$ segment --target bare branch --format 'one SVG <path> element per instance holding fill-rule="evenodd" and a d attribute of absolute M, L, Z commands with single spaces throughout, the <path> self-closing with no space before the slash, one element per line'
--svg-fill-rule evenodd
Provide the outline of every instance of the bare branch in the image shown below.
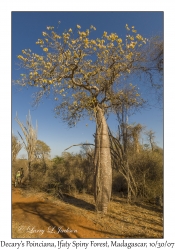
<path fill-rule="evenodd" d="M 91 145 L 96 146 L 94 144 L 86 143 L 82 143 L 80 144 L 76 144 L 69 147 L 64 150 L 65 151 L 69 149 L 74 146 L 87 145 Z"/>

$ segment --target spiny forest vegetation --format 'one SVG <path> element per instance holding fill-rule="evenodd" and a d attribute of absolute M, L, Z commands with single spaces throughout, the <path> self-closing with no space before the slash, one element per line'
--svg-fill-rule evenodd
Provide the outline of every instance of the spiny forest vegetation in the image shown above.
<path fill-rule="evenodd" d="M 138 86 L 130 82 L 133 76 L 140 80 L 140 86 L 155 92 L 157 99 L 161 98 L 162 89 L 163 61 L 163 42 L 160 37 L 155 37 L 148 40 L 136 32 L 135 27 L 126 25 L 127 34 L 125 42 L 115 33 L 108 34 L 105 30 L 101 38 L 94 39 L 90 38 L 91 33 L 97 29 L 93 26 L 83 32 L 78 24 L 75 30 L 69 29 L 61 34 L 57 34 L 52 27 L 47 27 L 47 32 L 42 32 L 43 38 L 35 42 L 46 55 L 41 55 L 34 53 L 29 49 L 22 50 L 22 55 L 18 56 L 20 67 L 25 70 L 25 74 L 21 74 L 21 78 L 14 83 L 24 87 L 30 87 L 37 90 L 34 102 L 37 106 L 44 95 L 51 95 L 56 102 L 55 113 L 72 128 L 82 117 L 88 117 L 96 122 L 95 142 L 94 147 L 89 145 L 83 145 L 79 154 L 73 154 L 66 152 L 52 159 L 49 158 L 50 148 L 44 142 L 37 140 L 37 129 L 33 128 L 29 114 L 26 128 L 16 117 L 16 120 L 23 131 L 24 137 L 19 134 L 28 155 L 28 159 L 16 159 L 17 154 L 22 147 L 16 136 L 12 136 L 12 146 L 13 174 L 21 164 L 26 166 L 26 175 L 23 182 L 28 181 L 32 187 L 50 192 L 61 197 L 64 193 L 72 193 L 77 192 L 94 194 L 96 211 L 106 214 L 111 195 L 119 193 L 126 197 L 128 202 L 131 203 L 138 199 L 155 200 L 160 206 L 163 196 L 163 150 L 154 143 L 154 131 L 147 131 L 149 143 L 143 145 L 139 142 L 144 129 L 143 124 L 128 124 L 128 117 L 146 105 L 148 101 L 139 91 Z M 117 116 L 119 126 L 116 134 L 112 133 L 105 120 L 112 112 Z M 156 80 L 159 75 L 159 81 Z"/>
<path fill-rule="evenodd" d="M 51 159 L 50 155 L 51 149 L 46 143 L 37 139 L 36 129 L 33 135 L 37 140 L 32 140 L 32 133 L 25 139 L 20 135 L 25 142 L 24 146 L 27 152 L 28 158 L 16 158 L 22 147 L 22 143 L 18 141 L 17 136 L 12 135 L 12 172 L 13 182 L 15 179 L 15 174 L 20 167 L 24 167 L 24 175 L 23 184 L 40 191 L 48 192 L 56 197 L 63 199 L 64 194 L 68 194 L 72 195 L 80 193 L 93 195 L 94 191 L 94 155 L 95 153 L 94 146 L 83 144 L 79 153 L 75 154 L 64 151 L 61 156 L 56 156 Z M 129 168 L 125 170 L 122 154 L 123 153 L 118 136 L 114 136 L 110 133 L 111 144 L 110 144 L 112 159 L 112 195 L 117 195 L 120 197 L 125 197 L 128 202 L 132 203 L 136 201 L 143 201 L 163 206 L 163 149 L 157 146 L 154 140 L 154 132 L 152 131 L 141 130 L 142 126 L 138 124 L 136 125 L 129 126 L 128 141 L 128 150 L 127 155 Z M 144 134 L 148 134 L 147 138 L 148 144 L 141 144 L 139 138 Z M 34 130 L 31 123 L 29 124 L 30 129 L 25 131 L 29 133 Z M 27 138 L 31 138 L 31 141 L 27 140 Z M 138 133 L 135 135 L 135 129 Z M 31 152 L 31 147 L 34 150 Z"/>

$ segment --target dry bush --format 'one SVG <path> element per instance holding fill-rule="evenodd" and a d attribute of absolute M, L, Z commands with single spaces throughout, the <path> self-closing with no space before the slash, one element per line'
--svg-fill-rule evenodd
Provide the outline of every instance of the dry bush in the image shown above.
<path fill-rule="evenodd" d="M 62 185 L 62 190 L 65 192 L 75 194 L 73 193 L 77 193 L 84 192 L 84 193 L 93 191 L 92 190 L 93 176 L 93 166 L 86 160 L 88 159 L 83 158 L 81 154 L 72 154 L 65 152 L 67 153 L 63 153 L 62 157 L 58 157 L 54 160 L 53 165 L 51 170 L 50 168 L 50 176 L 52 175 L 55 179 L 58 173 L 58 177 L 56 181 L 59 181 Z"/>
<path fill-rule="evenodd" d="M 130 168 L 131 170 L 137 185 L 137 196 L 141 198 L 145 198 L 147 200 L 153 199 L 157 199 L 157 197 L 162 197 L 163 199 L 163 155 L 162 151 L 159 150 L 155 151 L 148 150 L 144 150 L 138 154 L 134 156 L 130 157 Z"/>
<path fill-rule="evenodd" d="M 58 190 L 62 192 L 63 193 L 68 193 L 73 195 L 79 193 L 92 193 L 93 189 L 93 167 L 91 163 L 89 162 L 79 154 L 77 154 L 63 153 L 62 157 L 56 156 L 51 162 L 50 160 L 50 165 L 47 169 L 46 173 L 44 177 L 45 178 L 42 184 L 42 189 L 48 192 L 58 192 Z M 42 166 L 37 166 L 39 165 L 35 164 L 35 172 L 41 170 L 42 170 Z M 35 176 L 32 177 L 34 183 Z M 36 180 L 37 182 L 37 177 Z"/>
<path fill-rule="evenodd" d="M 122 174 L 117 172 L 114 168 L 113 172 L 112 191 L 113 194 L 119 193 L 123 194 L 125 193 L 126 195 L 127 191 L 127 184 L 126 180 Z"/>
<path fill-rule="evenodd" d="M 93 187 L 94 167 L 91 161 L 79 154 L 64 153 L 61 157 L 57 157 L 44 163 L 40 160 L 33 162 L 31 170 L 31 180 L 30 187 L 34 189 L 47 192 L 54 196 L 59 195 L 59 193 L 67 193 L 73 195 L 81 193 L 84 194 L 93 194 Z M 160 204 L 163 199 L 163 151 L 157 148 L 155 151 L 147 150 L 142 150 L 137 154 L 130 154 L 128 159 L 130 170 L 137 186 L 137 196 L 132 199 L 134 201 L 150 201 L 155 204 L 157 204 L 157 200 L 160 199 Z M 127 195 L 127 181 L 119 171 L 113 168 L 113 178 L 112 193 L 121 196 Z M 27 160 L 20 159 L 13 163 L 12 172 L 13 180 L 16 172 L 20 167 L 24 167 L 24 176 L 23 183 L 27 177 Z"/>

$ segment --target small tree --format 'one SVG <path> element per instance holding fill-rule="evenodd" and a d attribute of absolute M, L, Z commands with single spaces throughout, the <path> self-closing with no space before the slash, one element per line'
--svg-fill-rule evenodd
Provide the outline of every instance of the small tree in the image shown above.
<path fill-rule="evenodd" d="M 41 159 L 45 160 L 43 159 L 48 158 L 51 150 L 49 146 L 44 142 L 40 140 L 37 140 L 35 148 L 35 155 L 37 159 Z"/>
<path fill-rule="evenodd" d="M 19 132 L 18 133 L 23 142 L 25 150 L 27 151 L 28 157 L 28 177 L 30 181 L 31 179 L 31 163 L 34 158 L 34 154 L 36 149 L 37 135 L 37 125 L 35 130 L 34 127 L 33 129 L 31 118 L 30 111 L 26 121 L 26 126 L 24 126 L 23 122 L 22 124 L 16 115 L 15 121 L 16 119 L 16 121 L 19 125 L 24 135 L 24 137 L 23 138 Z"/>
<path fill-rule="evenodd" d="M 21 79 L 15 82 L 23 86 L 40 87 L 41 90 L 36 93 L 35 98 L 35 103 L 39 102 L 43 95 L 54 94 L 54 99 L 59 102 L 55 109 L 55 113 L 62 117 L 63 121 L 66 121 L 70 127 L 75 125 L 80 119 L 87 115 L 96 122 L 95 146 L 94 166 L 95 164 L 94 187 L 94 194 L 97 211 L 107 212 L 107 206 L 111 196 L 112 176 L 110 145 L 107 125 L 105 116 L 114 110 L 114 108 L 123 106 L 121 100 L 125 99 L 127 101 L 128 94 L 125 93 L 123 83 L 124 77 L 136 72 L 140 67 L 140 62 L 145 63 L 144 55 L 141 51 L 141 46 L 146 43 L 146 39 L 136 32 L 135 27 L 129 28 L 127 24 L 125 29 L 130 30 L 131 34 L 126 36 L 126 43 L 115 33 L 108 34 L 105 30 L 101 38 L 94 39 L 90 39 L 90 32 L 97 29 L 93 26 L 85 31 L 80 31 L 81 27 L 77 24 L 77 29 L 73 33 L 71 28 L 61 34 L 58 34 L 54 31 L 54 27 L 47 27 L 48 32 L 43 32 L 43 39 L 38 39 L 37 43 L 41 48 L 44 54 L 41 55 L 34 53 L 29 49 L 22 50 L 23 55 L 17 56 L 21 62 L 19 65 L 27 70 L 27 74 L 21 74 Z M 136 89 L 129 85 L 128 88 L 130 93 L 128 105 L 133 104 L 137 105 L 142 101 Z"/>
<path fill-rule="evenodd" d="M 49 156 L 51 150 L 49 146 L 44 142 L 40 140 L 37 140 L 35 148 L 35 153 L 34 151 L 35 156 L 37 159 L 41 159 L 43 163 L 44 167 L 44 171 L 46 174 L 46 163 L 45 161 Z"/>
<path fill-rule="evenodd" d="M 151 147 L 152 151 L 154 151 L 155 144 L 154 140 L 155 136 L 155 132 L 154 132 L 151 130 L 150 130 L 146 132 L 147 137 Z"/>
<path fill-rule="evenodd" d="M 22 143 L 19 142 L 17 137 L 13 135 L 12 136 L 12 162 L 15 161 L 17 156 L 19 152 L 22 148 Z"/>
<path fill-rule="evenodd" d="M 140 152 L 140 145 L 139 141 L 140 137 L 140 134 L 144 127 L 144 126 L 140 124 L 135 124 L 137 125 L 130 125 L 128 129 L 129 131 L 130 136 L 132 141 L 132 142 L 131 146 L 132 145 L 134 150 L 133 150 L 136 154 Z"/>

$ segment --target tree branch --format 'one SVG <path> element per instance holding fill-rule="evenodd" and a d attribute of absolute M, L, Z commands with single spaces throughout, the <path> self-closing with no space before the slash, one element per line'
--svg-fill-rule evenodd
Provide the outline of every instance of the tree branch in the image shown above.
<path fill-rule="evenodd" d="M 76 144 L 69 147 L 64 150 L 65 151 L 74 146 L 87 145 L 91 145 L 96 146 L 94 144 L 86 143 L 82 143 L 80 144 Z"/>

